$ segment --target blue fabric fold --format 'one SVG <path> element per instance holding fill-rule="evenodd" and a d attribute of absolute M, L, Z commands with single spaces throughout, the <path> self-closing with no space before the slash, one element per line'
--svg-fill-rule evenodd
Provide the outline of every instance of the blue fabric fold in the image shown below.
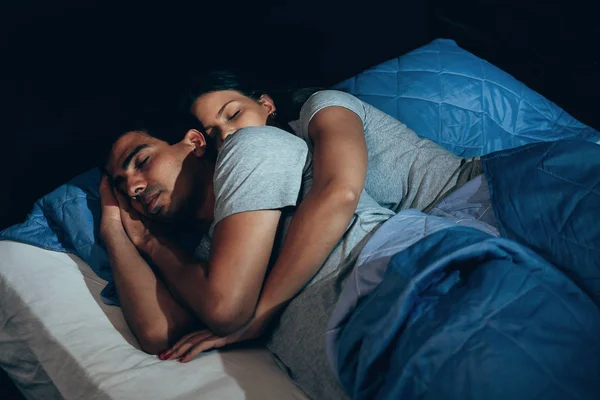
<path fill-rule="evenodd" d="M 589 142 L 572 140 L 550 143 L 539 143 L 494 153 L 481 158 L 488 184 L 492 203 L 501 235 L 523 244 L 534 250 L 559 268 L 583 289 L 600 307 L 600 146 Z"/>
<path fill-rule="evenodd" d="M 493 153 L 481 158 L 501 239 L 491 236 L 481 221 L 472 220 L 472 227 L 454 227 L 451 216 L 441 218 L 412 211 L 398 214 L 377 231 L 365 248 L 340 297 L 327 332 L 328 355 L 341 383 L 354 399 L 390 398 L 533 399 L 595 399 L 600 391 L 600 345 L 596 338 L 600 336 L 600 227 L 594 222 L 600 220 L 600 146 L 584 141 L 567 140 L 549 143 L 537 143 Z"/>
<path fill-rule="evenodd" d="M 600 390 L 600 345 L 597 340 L 600 329 L 600 311 L 586 294 L 560 271 L 532 251 L 510 240 L 494 237 L 468 227 L 452 227 L 434 233 L 393 256 L 380 283 L 358 306 L 340 331 L 337 356 L 337 372 L 341 383 L 353 399 L 539 399 L 595 399 Z"/>

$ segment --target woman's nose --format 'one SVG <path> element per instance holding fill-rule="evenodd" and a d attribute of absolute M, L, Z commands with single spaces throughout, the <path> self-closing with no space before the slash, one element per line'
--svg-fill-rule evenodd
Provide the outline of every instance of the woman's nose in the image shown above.
<path fill-rule="evenodd" d="M 230 125 L 228 126 L 222 128 L 224 129 L 221 129 L 220 139 L 221 143 L 230 135 L 237 131 L 239 129 L 235 126 Z"/>

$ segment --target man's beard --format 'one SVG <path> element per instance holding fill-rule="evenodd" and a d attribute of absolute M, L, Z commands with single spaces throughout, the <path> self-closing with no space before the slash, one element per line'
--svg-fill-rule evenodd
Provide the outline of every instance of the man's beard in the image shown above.
<path fill-rule="evenodd" d="M 181 199 L 175 206 L 174 211 L 168 210 L 162 217 L 162 221 L 167 223 L 180 225 L 187 225 L 194 224 L 196 222 L 196 213 L 200 204 L 204 201 L 205 196 L 201 189 L 201 185 L 196 185 L 189 191 L 189 195 L 185 199 Z"/>

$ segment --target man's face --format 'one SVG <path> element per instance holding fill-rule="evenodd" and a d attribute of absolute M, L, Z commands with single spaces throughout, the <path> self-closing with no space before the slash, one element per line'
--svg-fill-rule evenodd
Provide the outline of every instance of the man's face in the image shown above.
<path fill-rule="evenodd" d="M 141 132 L 129 132 L 118 139 L 112 148 L 106 168 L 114 186 L 129 199 L 134 209 L 151 219 L 167 221 L 173 219 L 183 211 L 190 207 L 197 187 L 198 177 L 194 176 L 196 159 L 193 145 L 184 141 L 172 145 Z"/>

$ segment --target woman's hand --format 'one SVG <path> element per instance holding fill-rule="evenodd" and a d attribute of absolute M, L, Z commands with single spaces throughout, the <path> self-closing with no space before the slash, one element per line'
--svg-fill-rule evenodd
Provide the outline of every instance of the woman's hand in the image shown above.
<path fill-rule="evenodd" d="M 214 335 L 211 331 L 207 330 L 196 331 L 185 336 L 167 351 L 159 355 L 160 360 L 171 360 L 178 359 L 180 362 L 185 363 L 190 361 L 202 352 L 226 346 L 235 343 L 255 339 L 262 334 L 263 330 L 262 326 L 253 318 L 245 327 L 233 334 L 225 337 L 221 337 Z"/>

